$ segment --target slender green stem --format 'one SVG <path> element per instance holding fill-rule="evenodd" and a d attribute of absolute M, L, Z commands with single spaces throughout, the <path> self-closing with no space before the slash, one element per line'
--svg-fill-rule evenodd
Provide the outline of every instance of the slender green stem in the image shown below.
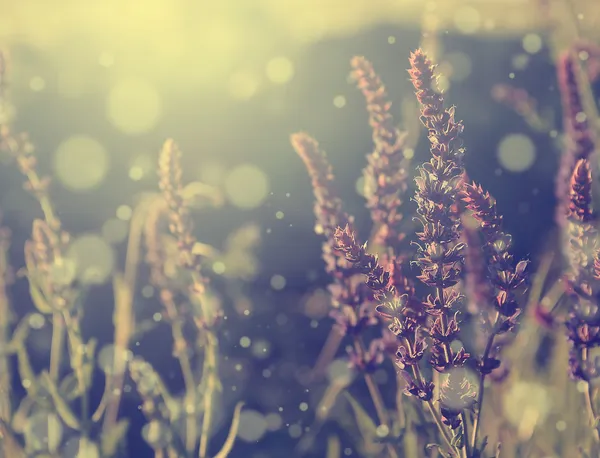
<path fill-rule="evenodd" d="M 206 458 L 212 418 L 212 401 L 219 384 L 218 380 L 217 369 L 218 342 L 216 336 L 212 331 L 205 330 L 205 346 L 203 372 L 203 377 L 206 381 L 204 396 L 203 400 L 204 412 L 200 441 L 199 458 Z"/>
<path fill-rule="evenodd" d="M 469 443 L 468 426 L 468 419 L 466 414 L 464 410 L 461 413 L 461 417 L 463 429 L 463 442 L 462 451 L 464 458 L 471 458 L 472 454 L 471 453 L 471 448 Z"/>
<path fill-rule="evenodd" d="M 425 402 L 436 424 L 441 435 L 449 450 L 452 454 L 456 455 L 456 448 L 452 444 L 452 439 L 442 421 L 440 414 L 435 407 L 432 400 L 427 400 Z M 415 383 L 422 384 L 422 378 L 419 367 L 416 365 L 412 365 L 413 375 L 415 379 Z"/>
<path fill-rule="evenodd" d="M 593 389 L 590 383 L 586 382 L 585 398 L 588 415 L 590 423 L 592 428 L 594 439 L 596 443 L 600 443 L 600 435 L 597 424 L 598 417 L 595 406 L 594 401 Z M 584 363 L 588 360 L 588 349 L 584 347 L 581 351 L 581 358 Z"/>
<path fill-rule="evenodd" d="M 382 425 L 387 427 L 389 432 L 391 431 L 389 419 L 380 391 L 371 374 L 365 372 L 363 375 L 378 416 L 379 422 Z M 365 349 L 364 344 L 360 338 L 361 337 L 354 336 L 354 342 L 356 350 L 360 355 L 365 355 Z M 390 457 L 393 458 L 398 458 L 398 455 L 391 444 L 386 444 L 386 448 Z"/>
<path fill-rule="evenodd" d="M 585 392 L 586 402 L 588 410 L 588 413 L 593 432 L 594 438 L 597 443 L 600 443 L 600 437 L 597 425 L 596 425 L 598 417 L 596 411 L 594 404 L 593 388 L 592 388 L 591 384 L 587 383 L 586 382 L 587 388 Z"/>
<path fill-rule="evenodd" d="M 200 302 L 201 311 L 204 322 L 204 327 L 198 330 L 203 334 L 204 342 L 204 360 L 202 377 L 205 383 L 204 387 L 203 402 L 203 419 L 201 431 L 200 444 L 198 452 L 199 458 L 206 458 L 212 420 L 213 406 L 212 407 L 213 398 L 219 386 L 217 367 L 218 353 L 218 340 L 211 326 L 214 321 L 214 312 L 210 310 L 209 306 L 206 302 L 202 293 L 198 293 L 197 296 Z M 194 291 L 204 291 L 202 280 L 196 271 L 193 275 Z"/>
<path fill-rule="evenodd" d="M 64 334 L 64 322 L 62 316 L 58 311 L 53 314 L 52 325 L 52 334 L 51 343 L 50 360 L 49 375 L 53 381 L 57 381 L 59 376 L 60 364 L 62 353 Z"/>
<path fill-rule="evenodd" d="M 363 375 L 377 413 L 380 424 L 389 427 L 389 420 L 387 412 L 384 406 L 384 403 L 380 392 L 370 373 L 363 372 Z M 356 336 L 354 338 L 354 343 L 355 349 L 361 358 L 366 352 L 364 344 L 360 338 Z"/>
<path fill-rule="evenodd" d="M 473 431 L 471 443 L 472 449 L 477 449 L 477 442 L 483 408 L 483 404 L 485 391 L 485 380 L 486 374 L 482 372 L 480 376 L 477 402 L 478 410 L 473 423 Z M 499 319 L 499 314 L 497 313 L 494 323 L 483 354 L 482 361 L 485 363 L 489 357 L 497 331 L 497 326 Z"/>
<path fill-rule="evenodd" d="M 6 239 L 0 240 L 0 346 L 7 349 L 10 336 L 10 332 L 11 310 L 10 303 L 6 293 L 6 287 L 5 278 L 7 270 L 8 261 L 7 257 L 8 243 Z M 12 390 L 11 375 L 12 371 L 9 356 L 3 351 L 0 355 L 0 419 L 10 423 L 12 417 L 11 394 Z"/>
<path fill-rule="evenodd" d="M 115 299 L 115 312 L 119 319 L 114 319 L 114 323 L 121 323 L 121 326 L 115 329 L 114 345 L 117 351 L 114 362 L 115 374 L 110 381 L 111 387 L 102 428 L 103 434 L 108 434 L 117 422 L 124 380 L 125 367 L 123 367 L 123 355 L 128 349 L 135 325 L 133 318 L 133 297 L 135 293 L 141 248 L 141 242 L 144 224 L 148 211 L 155 202 L 155 198 L 149 198 L 140 203 L 135 209 L 131 220 L 126 253 L 125 266 L 123 276 L 124 284 L 122 292 L 123 296 L 117 303 Z"/>
<path fill-rule="evenodd" d="M 91 417 L 92 422 L 96 422 L 100 421 L 105 410 L 110 396 L 110 391 L 112 384 L 112 376 L 109 374 L 107 374 L 105 384 L 104 391 L 101 399 L 95 411 Z"/>
<path fill-rule="evenodd" d="M 192 454 L 196 446 L 197 436 L 197 415 L 196 386 L 187 350 L 187 343 L 184 337 L 181 320 L 176 306 L 171 297 L 164 297 L 163 303 L 170 320 L 175 350 L 175 355 L 179 362 L 184 380 L 186 395 L 185 403 L 186 419 L 186 451 Z"/>
<path fill-rule="evenodd" d="M 74 369 L 78 384 L 78 388 L 81 394 L 81 411 L 82 409 L 81 421 L 84 434 L 87 432 L 89 420 L 89 395 L 86 383 L 83 362 L 83 356 L 81 348 L 83 344 L 79 328 L 78 323 L 72 319 L 67 311 L 63 311 L 63 317 L 70 345 L 70 356 L 73 363 Z"/>

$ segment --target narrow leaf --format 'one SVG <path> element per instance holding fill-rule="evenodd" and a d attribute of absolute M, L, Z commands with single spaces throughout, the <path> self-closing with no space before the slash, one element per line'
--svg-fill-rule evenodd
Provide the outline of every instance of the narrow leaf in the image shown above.
<path fill-rule="evenodd" d="M 66 425 L 73 429 L 80 430 L 80 422 L 70 407 L 68 403 L 61 395 L 56 385 L 47 372 L 45 370 L 41 375 L 40 379 L 42 380 L 52 399 L 57 412 Z"/>
<path fill-rule="evenodd" d="M 5 421 L 0 419 L 0 456 L 3 456 L 13 458 L 26 458 L 27 456 L 24 450 L 21 446 L 8 425 L 7 425 Z"/>
<path fill-rule="evenodd" d="M 119 445 L 123 440 L 128 430 L 129 426 L 129 420 L 123 419 L 117 422 L 114 426 L 102 435 L 101 446 L 102 456 L 108 457 L 113 456 L 116 452 Z"/>
<path fill-rule="evenodd" d="M 17 349 L 17 355 L 18 371 L 20 379 L 29 396 L 35 397 L 38 389 L 36 378 L 37 379 L 29 359 L 29 356 L 26 349 L 24 344 Z M 26 384 L 26 381 L 31 382 Z"/>
<path fill-rule="evenodd" d="M 339 438 L 336 436 L 329 436 L 328 438 L 327 447 L 326 458 L 341 458 L 341 446 Z"/>
<path fill-rule="evenodd" d="M 223 446 L 219 452 L 213 458 L 226 458 L 229 454 L 233 447 L 238 430 L 240 421 L 240 416 L 244 403 L 242 402 L 238 402 L 235 408 L 232 421 L 228 435 Z"/>
<path fill-rule="evenodd" d="M 353 398 L 348 392 L 343 393 L 349 402 L 352 409 L 354 413 L 357 424 L 363 438 L 367 442 L 372 442 L 376 435 L 376 430 L 377 428 L 375 423 L 358 401 Z"/>
<path fill-rule="evenodd" d="M 35 283 L 30 274 L 27 276 L 29 283 L 29 290 L 31 298 L 35 306 L 40 313 L 45 314 L 51 314 L 53 311 L 51 307 L 46 299 L 44 295 Z"/>

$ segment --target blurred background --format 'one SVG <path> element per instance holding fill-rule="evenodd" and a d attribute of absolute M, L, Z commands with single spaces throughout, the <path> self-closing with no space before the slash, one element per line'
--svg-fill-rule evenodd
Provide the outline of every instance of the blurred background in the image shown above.
<path fill-rule="evenodd" d="M 553 240 L 553 187 L 558 155 L 556 129 L 560 130 L 560 104 L 551 49 L 543 38 L 544 27 L 564 19 L 563 3 L 539 0 L 223 0 L 219 1 L 163 0 L 1 0 L 0 40 L 9 52 L 9 85 L 17 129 L 29 132 L 44 171 L 54 176 L 53 197 L 65 228 L 76 236 L 72 249 L 82 275 L 95 293 L 88 296 L 84 333 L 98 336 L 101 345 L 112 341 L 112 294 L 105 282 L 114 268 L 122 265 L 127 228 L 134 204 L 142 193 L 157 190 L 156 167 L 157 154 L 165 138 L 174 137 L 183 149 L 186 181 L 201 181 L 219 188 L 225 198 L 222 207 L 198 211 L 196 221 L 198 239 L 222 248 L 236 228 L 251 225 L 260 239 L 255 264 L 249 265 L 240 289 L 222 297 L 228 319 L 221 333 L 223 406 L 213 446 L 217 450 L 226 433 L 234 402 L 243 398 L 247 404 L 232 457 L 260 458 L 301 455 L 295 446 L 311 427 L 323 385 L 306 385 L 303 374 L 314 364 L 331 327 L 318 236 L 314 234 L 311 181 L 289 144 L 289 134 L 302 129 L 317 137 L 330 157 L 344 201 L 365 234 L 369 227 L 358 179 L 372 145 L 363 98 L 348 79 L 350 57 L 362 54 L 372 61 L 393 99 L 396 120 L 413 129 L 418 118 L 406 72 L 409 52 L 424 43 L 440 65 L 448 101 L 457 106 L 458 117 L 464 120 L 468 173 L 496 197 L 519 256 L 534 255 Z M 7 225 L 13 230 L 11 261 L 18 270 L 23 264 L 22 246 L 39 211 L 37 203 L 21 188 L 22 177 L 11 165 L 0 168 L 0 204 Z M 134 350 L 153 362 L 175 392 L 183 386 L 171 355 L 170 330 L 159 327 L 142 336 Z M 545 125 L 537 130 L 491 95 L 499 83 L 523 87 L 537 100 Z M 600 10 L 591 1 L 573 1 L 580 28 L 592 34 Z M 18 315 L 29 311 L 26 281 L 18 280 L 11 293 Z M 151 456 L 135 423 L 129 433 L 130 457 Z M 150 317 L 160 308 L 149 294 L 139 294 L 135 313 Z M 126 393 L 122 413 L 142 422 L 135 393 Z M 325 457 L 325 438 L 303 456 Z M 340 428 L 344 456 L 358 456 Z M 415 164 L 428 157 L 424 140 L 415 151 Z M 381 373 L 384 395 L 393 400 L 393 386 Z M 218 289 L 222 266 L 215 265 L 212 273 Z M 323 428 L 335 430 L 340 426 L 333 422 Z"/>

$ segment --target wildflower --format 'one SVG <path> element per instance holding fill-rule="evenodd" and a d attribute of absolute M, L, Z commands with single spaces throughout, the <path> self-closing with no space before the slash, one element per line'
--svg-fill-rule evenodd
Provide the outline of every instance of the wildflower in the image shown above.
<path fill-rule="evenodd" d="M 399 340 L 397 354 L 397 362 L 401 367 L 414 366 L 424 357 L 424 353 L 427 346 L 422 336 L 419 325 L 411 316 L 407 294 L 399 294 L 391 280 L 390 272 L 380 265 L 376 256 L 366 252 L 366 245 L 359 245 L 351 228 L 347 225 L 343 228 L 337 228 L 334 236 L 339 250 L 344 253 L 347 260 L 352 263 L 355 269 L 367 277 L 366 284 L 374 293 L 374 298 L 378 303 L 376 310 L 379 316 L 389 329 Z M 409 377 L 419 397 L 428 390 L 428 383 L 419 376 L 413 378 L 407 373 L 404 378 Z"/>
<path fill-rule="evenodd" d="M 571 301 L 571 309 L 566 323 L 567 337 L 572 345 L 569 358 L 569 367 L 573 378 L 589 381 L 595 372 L 594 368 L 589 362 L 587 356 L 589 350 L 600 345 L 600 314 L 598 308 L 598 297 L 600 293 L 600 277 L 598 257 L 597 232 L 593 224 L 594 216 L 591 205 L 591 173 L 588 159 L 581 159 L 576 163 L 572 176 L 569 208 L 567 222 L 567 233 L 568 241 L 567 254 L 569 262 L 569 269 L 567 273 L 568 296 Z"/>
<path fill-rule="evenodd" d="M 421 107 L 421 120 L 427 129 L 430 145 L 431 159 L 419 168 L 419 175 L 415 180 L 417 187 L 415 198 L 419 219 L 423 228 L 417 235 L 422 244 L 418 249 L 416 263 L 422 271 L 418 277 L 423 283 L 436 289 L 436 294 L 428 296 L 424 303 L 429 312 L 435 319 L 431 332 L 433 343 L 431 363 L 436 370 L 443 371 L 463 365 L 469 355 L 461 348 L 455 351 L 450 346 L 447 339 L 450 335 L 458 333 L 459 327 L 454 314 L 462 297 L 454 288 L 458 283 L 464 261 L 465 244 L 459 241 L 461 224 L 455 208 L 463 181 L 464 169 L 462 165 L 464 150 L 460 136 L 463 130 L 462 122 L 454 120 L 454 108 L 445 109 L 442 95 L 434 90 L 435 79 L 434 66 L 420 49 L 411 54 L 409 74 Z"/>
<path fill-rule="evenodd" d="M 351 225 L 353 221 L 352 217 L 343 211 L 342 202 L 334 188 L 334 176 L 325 152 L 320 147 L 316 140 L 304 133 L 298 133 L 291 136 L 291 144 L 302 159 L 312 179 L 312 185 L 315 196 L 314 212 L 317 220 L 316 231 L 322 234 L 325 239 L 322 246 L 322 255 L 325 262 L 326 272 L 333 277 L 333 284 L 329 286 L 335 308 L 346 306 L 351 308 L 335 311 L 334 316 L 338 324 L 338 330 L 355 328 L 357 316 L 361 313 L 359 309 L 365 302 L 369 302 L 369 293 L 363 288 L 361 281 L 357 281 L 355 268 L 338 252 L 334 235 L 337 227 L 341 225 Z"/>
<path fill-rule="evenodd" d="M 182 267 L 192 270 L 199 270 L 200 267 L 199 256 L 194 254 L 193 250 L 196 240 L 193 234 L 193 224 L 190 218 L 188 205 L 186 205 L 182 196 L 183 185 L 182 183 L 181 152 L 176 144 L 173 140 L 169 139 L 164 144 L 160 154 L 158 171 L 159 175 L 159 187 L 168 207 L 169 222 L 170 220 L 169 228 L 172 234 L 176 237 L 180 254 Z"/>
<path fill-rule="evenodd" d="M 520 312 L 514 292 L 525 282 L 528 261 L 519 261 L 513 268 L 513 258 L 509 251 L 512 239 L 510 235 L 502 232 L 502 217 L 498 214 L 495 200 L 476 183 L 465 185 L 462 196 L 467 208 L 471 211 L 474 218 L 479 222 L 484 240 L 483 249 L 489 263 L 489 271 L 488 275 L 495 289 L 494 305 L 502 317 L 516 317 Z"/>
<path fill-rule="evenodd" d="M 350 367 L 363 373 L 370 374 L 376 371 L 376 369 L 380 366 L 384 359 L 384 355 L 381 341 L 377 339 L 373 339 L 366 350 L 352 348 L 348 350 L 349 362 Z"/>
<path fill-rule="evenodd" d="M 366 99 L 370 125 L 373 133 L 374 150 L 367 157 L 368 164 L 363 173 L 365 180 L 365 196 L 367 200 L 367 206 L 371 212 L 371 217 L 376 229 L 372 243 L 397 251 L 399 244 L 405 237 L 400 226 L 404 215 L 400 210 L 402 203 L 402 197 L 407 188 L 407 171 L 408 161 L 404 154 L 407 135 L 396 127 L 392 116 L 390 112 L 391 104 L 388 99 L 385 87 L 369 61 L 363 57 L 359 56 L 353 58 L 351 62 L 353 78 Z"/>
<path fill-rule="evenodd" d="M 336 326 L 339 332 L 343 335 L 360 335 L 366 327 L 377 325 L 378 321 L 374 315 L 373 310 L 370 303 L 365 302 L 356 309 L 353 307 L 346 305 L 342 305 L 338 308 L 331 311 L 330 315 L 336 322 Z"/>
<path fill-rule="evenodd" d="M 577 162 L 581 159 L 589 159 L 595 149 L 595 145 L 587 117 L 585 113 L 577 76 L 577 65 L 576 58 L 571 51 L 566 51 L 560 57 L 557 65 L 559 89 L 562 97 L 563 113 L 563 122 L 566 142 L 565 149 L 562 155 L 556 182 L 556 196 L 558 203 L 556 211 L 556 222 L 562 229 L 566 225 L 569 211 L 570 180 Z"/>

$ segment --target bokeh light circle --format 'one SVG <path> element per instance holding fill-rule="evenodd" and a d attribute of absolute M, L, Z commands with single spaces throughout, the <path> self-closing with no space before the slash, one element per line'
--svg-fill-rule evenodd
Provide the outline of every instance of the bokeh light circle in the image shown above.
<path fill-rule="evenodd" d="M 106 281 L 112 272 L 115 262 L 115 255 L 110 243 L 100 236 L 93 234 L 86 234 L 74 240 L 67 251 L 67 258 L 75 264 L 77 278 L 84 284 L 100 284 Z"/>
<path fill-rule="evenodd" d="M 266 432 L 268 425 L 266 419 L 260 412 L 253 410 L 245 410 L 240 414 L 238 436 L 242 440 L 248 442 L 255 442 L 261 439 Z"/>
<path fill-rule="evenodd" d="M 107 102 L 107 115 L 109 120 L 116 128 L 125 133 L 134 135 L 148 132 L 157 124 L 161 111 L 161 101 L 160 96 L 156 89 L 147 81 L 135 78 L 128 78 L 117 83 L 110 91 Z"/>
<path fill-rule="evenodd" d="M 247 164 L 243 164 L 231 170 L 225 179 L 225 193 L 232 204 L 240 208 L 251 209 L 260 206 L 266 197 L 269 191 L 269 184 L 267 175 L 259 168 L 253 165 Z"/>
<path fill-rule="evenodd" d="M 291 60 L 286 57 L 276 57 L 272 59 L 267 63 L 266 70 L 266 75 L 268 79 L 272 82 L 276 84 L 284 84 L 291 80 L 294 75 L 294 66 Z"/>
<path fill-rule="evenodd" d="M 80 191 L 92 189 L 98 186 L 104 179 L 108 171 L 110 163 L 109 155 L 103 146 L 96 140 L 90 137 L 83 135 L 75 135 L 67 139 L 60 144 L 57 149 L 54 156 L 54 168 L 56 176 L 61 183 L 67 188 L 74 191 Z"/>
<path fill-rule="evenodd" d="M 536 155 L 535 145 L 528 136 L 521 134 L 509 134 L 502 139 L 498 146 L 498 159 L 502 167 L 507 170 L 513 172 L 523 172 L 529 169 L 535 161 Z"/>

